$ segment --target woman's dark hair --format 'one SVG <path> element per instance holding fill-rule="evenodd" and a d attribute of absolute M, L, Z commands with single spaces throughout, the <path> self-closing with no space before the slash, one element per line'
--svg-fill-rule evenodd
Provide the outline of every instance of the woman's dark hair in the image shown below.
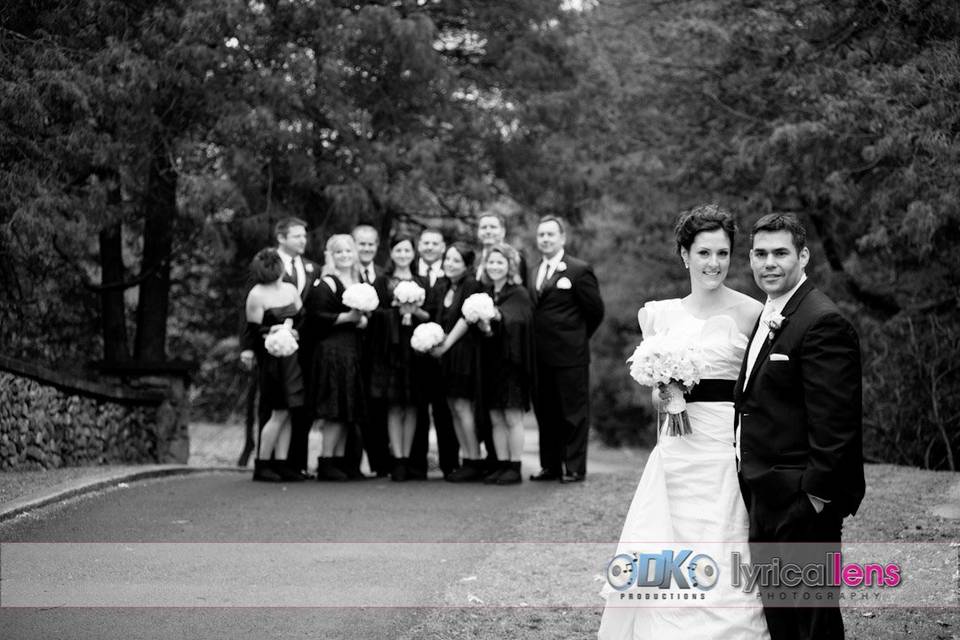
<path fill-rule="evenodd" d="M 275 281 L 282 276 L 284 270 L 283 261 L 275 248 L 266 248 L 259 251 L 252 260 L 250 266 L 250 273 L 255 282 L 259 284 L 265 284 Z"/>
<path fill-rule="evenodd" d="M 474 267 L 476 256 L 475 250 L 465 243 L 457 241 L 453 243 L 445 249 L 443 256 L 443 260 L 451 250 L 456 250 L 464 261 L 465 266 L 468 270 Z"/>
<path fill-rule="evenodd" d="M 413 258 L 410 267 L 412 273 L 416 276 L 417 263 L 419 255 L 417 251 L 417 242 L 413 235 L 402 233 L 393 237 L 389 243 L 389 250 L 392 251 L 395 247 L 403 242 L 409 242 L 413 251 Z M 385 271 L 387 275 L 393 275 L 396 267 L 391 258 Z"/>
<path fill-rule="evenodd" d="M 699 233 L 719 230 L 723 230 L 728 237 L 732 252 L 734 244 L 734 240 L 737 229 L 737 224 L 731 213 L 717 204 L 699 205 L 680 214 L 674 230 L 678 255 L 683 248 L 689 251 L 695 238 Z"/>

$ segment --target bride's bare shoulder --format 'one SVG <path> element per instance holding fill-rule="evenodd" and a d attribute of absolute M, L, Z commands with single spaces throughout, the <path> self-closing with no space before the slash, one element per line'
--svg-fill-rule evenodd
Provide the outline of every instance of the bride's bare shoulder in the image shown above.
<path fill-rule="evenodd" d="M 731 302 L 730 311 L 741 333 L 749 336 L 751 333 L 763 308 L 763 304 L 750 296 L 734 290 L 730 290 L 731 298 Z"/>

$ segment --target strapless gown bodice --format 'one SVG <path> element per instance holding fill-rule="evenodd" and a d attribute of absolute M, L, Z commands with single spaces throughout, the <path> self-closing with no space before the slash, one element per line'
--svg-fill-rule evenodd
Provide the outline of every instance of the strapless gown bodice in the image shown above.
<path fill-rule="evenodd" d="M 750 339 L 740 331 L 733 317 L 725 314 L 714 315 L 705 319 L 697 318 L 685 309 L 680 299 L 670 299 L 662 301 L 651 301 L 646 304 L 646 326 L 641 326 L 644 335 L 658 334 L 686 338 L 691 342 L 697 344 L 703 353 L 706 366 L 702 378 L 736 380 Z"/>

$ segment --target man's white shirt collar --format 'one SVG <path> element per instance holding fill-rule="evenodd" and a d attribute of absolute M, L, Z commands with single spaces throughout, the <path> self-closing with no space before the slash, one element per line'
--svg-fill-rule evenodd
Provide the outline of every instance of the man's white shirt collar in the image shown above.
<path fill-rule="evenodd" d="M 559 264 L 562 260 L 564 255 L 564 249 L 560 249 L 552 258 L 548 258 L 544 257 L 544 261 L 545 261 L 550 271 L 554 271 Z"/>
<path fill-rule="evenodd" d="M 804 271 L 799 280 L 793 288 L 786 293 L 774 298 L 768 298 L 767 302 L 773 315 L 781 314 L 786 305 L 799 288 L 808 279 Z"/>

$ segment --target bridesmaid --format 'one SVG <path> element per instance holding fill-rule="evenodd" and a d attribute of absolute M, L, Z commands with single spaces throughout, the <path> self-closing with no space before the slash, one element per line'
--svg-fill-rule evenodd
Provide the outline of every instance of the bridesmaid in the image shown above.
<path fill-rule="evenodd" d="M 417 410 L 417 355 L 412 348 L 410 342 L 415 326 L 429 319 L 429 314 L 418 305 L 395 303 L 394 291 L 401 282 L 414 282 L 426 292 L 428 285 L 426 279 L 414 274 L 411 269 L 417 258 L 414 239 L 407 235 L 399 235 L 390 242 L 390 263 L 382 276 L 378 277 L 375 283 L 381 306 L 371 319 L 370 336 L 373 352 L 373 369 L 371 379 L 371 397 L 388 403 L 388 430 L 390 447 L 394 460 L 391 478 L 395 481 L 427 478 L 424 470 L 412 467 L 409 460 L 416 428 Z"/>
<path fill-rule="evenodd" d="M 313 400 L 315 423 L 322 431 L 322 454 L 318 459 L 317 479 L 323 481 L 344 481 L 350 478 L 345 457 L 347 430 L 354 429 L 362 417 L 363 407 L 363 386 L 359 358 L 360 336 L 368 321 L 366 315 L 343 304 L 342 297 L 346 288 L 360 281 L 358 254 L 353 238 L 346 234 L 337 234 L 330 237 L 326 245 L 325 264 L 321 272 L 321 279 L 325 286 L 319 286 L 307 313 L 316 322 L 319 339 L 313 358 Z"/>
<path fill-rule="evenodd" d="M 484 479 L 484 483 L 501 485 L 516 484 L 522 482 L 521 467 L 524 439 L 524 416 L 530 405 L 534 376 L 533 309 L 530 297 L 519 276 L 520 254 L 512 247 L 504 243 L 499 243 L 489 248 L 483 268 L 487 279 L 492 283 L 486 289 L 494 301 L 497 313 L 490 325 L 490 333 L 482 339 L 481 358 L 482 396 L 490 414 L 493 439 L 499 462 L 499 467 Z"/>
<path fill-rule="evenodd" d="M 280 328 L 288 318 L 298 322 L 302 317 L 302 302 L 295 286 L 283 281 L 284 270 L 282 260 L 276 250 L 267 248 L 258 252 L 251 262 L 250 271 L 255 283 L 248 294 L 245 307 L 249 333 L 258 337 L 253 345 L 259 371 L 260 402 L 270 409 L 270 416 L 261 431 L 255 463 L 253 479 L 263 481 L 303 480 L 298 471 L 289 467 L 285 459 L 289 446 L 291 431 L 290 410 L 304 406 L 304 382 L 296 353 L 283 357 L 273 356 L 266 352 L 264 340 L 273 327 Z M 283 461 L 273 460 L 278 453 L 285 457 Z"/>
<path fill-rule="evenodd" d="M 475 251 L 463 243 L 457 242 L 446 249 L 443 258 L 443 268 L 445 277 L 437 282 L 435 293 L 440 304 L 436 312 L 436 320 L 448 335 L 443 343 L 432 351 L 433 356 L 441 358 L 442 377 L 446 394 L 453 418 L 454 428 L 464 456 L 462 466 L 445 477 L 449 482 L 470 482 L 483 480 L 483 466 L 474 417 L 473 399 L 477 397 L 479 390 L 477 329 L 469 326 L 462 317 L 462 306 L 465 299 L 471 295 L 482 291 L 482 287 L 471 274 L 474 270 Z"/>

